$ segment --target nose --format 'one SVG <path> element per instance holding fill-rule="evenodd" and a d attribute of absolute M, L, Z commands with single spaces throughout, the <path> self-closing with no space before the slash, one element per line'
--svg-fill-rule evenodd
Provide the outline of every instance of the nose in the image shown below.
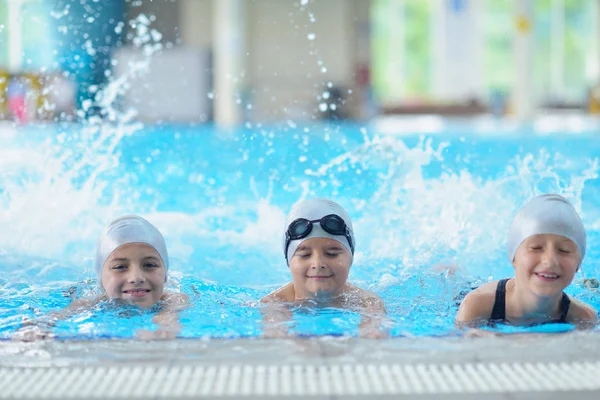
<path fill-rule="evenodd" d="M 544 251 L 543 256 L 543 263 L 550 266 L 554 266 L 558 264 L 558 259 L 557 254 L 558 250 L 555 248 L 550 246 Z"/>
<path fill-rule="evenodd" d="M 131 284 L 137 284 L 144 283 L 145 281 L 145 277 L 141 268 L 135 267 L 131 268 L 128 276 L 128 282 Z"/>
<path fill-rule="evenodd" d="M 318 252 L 315 252 L 312 258 L 311 268 L 313 269 L 317 269 L 318 268 L 322 269 L 326 268 L 324 257 Z"/>

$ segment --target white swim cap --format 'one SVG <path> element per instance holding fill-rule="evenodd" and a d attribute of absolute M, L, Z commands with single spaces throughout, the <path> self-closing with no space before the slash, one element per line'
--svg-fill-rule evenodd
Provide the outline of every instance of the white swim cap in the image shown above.
<path fill-rule="evenodd" d="M 335 202 L 328 199 L 319 198 L 303 200 L 294 205 L 287 217 L 283 238 L 283 245 L 286 256 L 288 265 L 297 248 L 303 241 L 313 238 L 327 238 L 335 240 L 342 244 L 350 253 L 353 257 L 353 250 L 355 247 L 355 242 L 353 229 L 351 219 L 342 206 Z M 313 227 L 310 233 L 305 237 L 295 240 L 291 240 L 286 249 L 286 233 L 291 223 L 299 218 L 303 218 L 312 221 L 319 220 L 324 217 L 331 214 L 336 215 L 342 219 L 348 229 L 347 231 L 352 243 L 349 242 L 348 238 L 344 235 L 334 235 L 325 231 L 318 222 L 313 223 Z"/>
<path fill-rule="evenodd" d="M 522 242 L 529 237 L 539 234 L 553 234 L 565 237 L 573 241 L 577 246 L 581 254 L 581 262 L 585 256 L 586 248 L 586 235 L 582 220 L 574 208 L 564 197 L 554 194 L 544 194 L 536 197 L 527 202 L 516 214 L 510 228 L 507 244 L 508 256 L 511 263 L 514 259 L 516 251 Z"/>
<path fill-rule="evenodd" d="M 121 246 L 130 243 L 143 243 L 151 246 L 158 252 L 165 266 L 166 272 L 168 272 L 169 261 L 165 241 L 158 229 L 145 219 L 136 215 L 123 215 L 110 223 L 106 228 L 98 240 L 95 267 L 97 278 L 100 285 L 101 285 L 102 268 L 111 253 Z"/>

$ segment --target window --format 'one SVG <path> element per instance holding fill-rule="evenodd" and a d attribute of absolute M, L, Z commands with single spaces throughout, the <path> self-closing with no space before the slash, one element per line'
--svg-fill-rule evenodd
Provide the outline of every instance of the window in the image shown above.
<path fill-rule="evenodd" d="M 442 83 L 432 79 L 443 65 L 436 63 L 436 59 L 446 63 L 453 63 L 452 51 L 441 54 L 441 58 L 436 58 L 436 46 L 445 39 L 443 31 L 436 37 L 434 23 L 440 15 L 450 19 L 455 7 L 470 7 L 472 21 L 482 21 L 472 32 L 478 37 L 476 45 L 482 55 L 481 71 L 483 86 L 477 97 L 488 99 L 491 94 L 501 92 L 509 96 L 516 79 L 514 45 L 517 32 L 516 23 L 517 0 L 372 0 L 372 63 L 374 91 L 379 101 L 385 104 L 404 102 L 414 99 L 432 99 L 440 90 L 440 85 L 447 87 L 461 82 L 452 82 L 452 75 L 437 74 L 444 77 Z M 600 6 L 598 0 L 532 0 L 534 12 L 530 29 L 533 50 L 532 59 L 534 95 L 539 105 L 546 105 L 550 103 L 570 103 L 583 104 L 590 87 L 600 79 Z M 468 26 L 469 17 L 464 13 L 465 23 L 457 26 Z"/>
<path fill-rule="evenodd" d="M 399 102 L 408 99 L 428 98 L 431 93 L 431 70 L 433 62 L 431 51 L 431 10 L 432 2 L 420 0 L 373 0 L 372 5 L 372 13 L 373 19 L 372 30 L 373 82 L 375 93 L 379 100 L 385 103 Z"/>

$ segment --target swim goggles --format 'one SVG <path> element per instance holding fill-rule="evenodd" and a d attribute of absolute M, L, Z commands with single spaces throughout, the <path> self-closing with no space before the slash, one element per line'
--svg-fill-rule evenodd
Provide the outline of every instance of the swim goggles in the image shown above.
<path fill-rule="evenodd" d="M 343 219 L 339 216 L 335 214 L 330 214 L 316 220 L 310 220 L 303 218 L 299 218 L 291 222 L 286 232 L 285 255 L 287 261 L 287 251 L 291 241 L 301 239 L 307 237 L 312 231 L 313 227 L 313 223 L 320 222 L 320 225 L 324 231 L 332 235 L 336 235 L 345 236 L 349 243 L 352 255 L 354 252 L 354 244 L 352 239 L 350 230 Z"/>

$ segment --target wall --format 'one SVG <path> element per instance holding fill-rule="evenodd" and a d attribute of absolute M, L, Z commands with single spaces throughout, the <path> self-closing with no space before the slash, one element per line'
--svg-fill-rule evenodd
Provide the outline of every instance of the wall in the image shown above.
<path fill-rule="evenodd" d="M 303 10 L 296 6 L 299 2 L 276 0 L 264 0 L 251 3 L 249 10 L 249 49 L 248 62 L 249 76 L 253 91 L 254 118 L 260 120 L 268 119 L 309 118 L 319 115 L 317 96 L 323 92 L 327 81 L 348 88 L 353 86 L 351 16 L 351 2 L 343 0 L 331 0 L 311 3 Z M 309 34 L 315 34 L 314 40 L 309 40 Z M 314 16 L 313 23 L 309 14 Z"/>
<path fill-rule="evenodd" d="M 213 0 L 179 0 L 179 31 L 183 45 L 198 48 L 211 48 L 213 40 Z"/>
<path fill-rule="evenodd" d="M 310 2 L 302 9 L 298 0 L 247 0 L 246 45 L 244 76 L 245 87 L 243 97 L 251 106 L 245 108 L 245 116 L 256 121 L 320 118 L 322 114 L 318 109 L 318 97 L 324 90 L 327 82 L 344 87 L 344 93 L 355 88 L 355 65 L 358 58 L 367 58 L 368 50 L 356 45 L 356 28 L 368 21 L 368 0 L 331 0 Z M 152 25 L 164 35 L 164 41 L 175 40 L 181 46 L 204 50 L 212 48 L 214 41 L 214 0 L 155 0 L 143 2 L 141 6 L 131 7 L 129 11 L 130 19 L 141 12 L 157 15 L 157 21 Z M 315 35 L 314 41 L 307 38 L 310 33 Z M 353 107 L 353 99 L 349 98 L 349 104 Z"/>

